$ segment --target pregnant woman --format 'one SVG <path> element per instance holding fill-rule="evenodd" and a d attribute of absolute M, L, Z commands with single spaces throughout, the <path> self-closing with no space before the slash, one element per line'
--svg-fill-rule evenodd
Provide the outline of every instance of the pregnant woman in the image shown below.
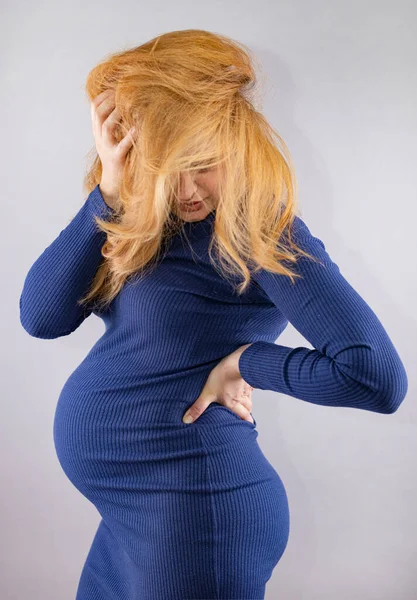
<path fill-rule="evenodd" d="M 255 76 L 247 51 L 231 39 L 200 30 L 170 32 L 137 48 L 113 55 L 90 72 L 87 84 L 97 156 L 85 179 L 87 197 L 78 212 L 31 266 L 20 297 L 20 319 L 28 334 L 50 340 L 72 333 L 92 313 L 104 320 L 105 331 L 65 383 L 58 401 L 54 423 L 54 440 L 59 461 L 71 482 L 99 511 L 101 519 L 78 583 L 77 600 L 153 600 L 264 599 L 267 583 L 286 548 L 290 527 L 289 508 L 284 484 L 257 444 L 257 425 L 252 413 L 252 389 L 272 390 L 306 402 L 393 414 L 407 394 L 407 375 L 389 336 L 374 312 L 343 276 L 319 239 L 296 213 L 295 179 L 285 143 L 274 144 L 272 129 L 247 97 Z M 274 343 L 290 322 L 314 348 L 291 347 Z"/>

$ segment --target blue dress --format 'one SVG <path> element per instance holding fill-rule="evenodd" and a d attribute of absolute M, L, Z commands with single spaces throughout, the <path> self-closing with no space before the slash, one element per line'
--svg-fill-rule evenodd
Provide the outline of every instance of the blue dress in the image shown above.
<path fill-rule="evenodd" d="M 279 392 L 293 398 L 322 405 L 393 413 L 404 399 L 408 384 L 404 366 L 381 322 L 361 296 L 349 284 L 329 256 L 322 241 L 313 235 L 299 216 L 294 223 L 294 240 L 319 259 L 322 265 L 301 257 L 296 268 L 304 277 L 293 284 L 289 278 L 261 270 L 255 274 L 247 291 L 239 297 L 233 286 L 238 280 L 226 280 L 210 262 L 208 247 L 215 219 L 215 211 L 199 222 L 189 222 L 170 241 L 162 258 L 145 276 L 132 276 L 105 311 L 99 312 L 76 304 L 87 290 L 102 259 L 101 249 L 106 237 L 95 224 L 94 215 L 111 220 L 113 213 L 96 185 L 72 220 L 42 253 L 27 272 L 20 299 L 20 321 L 25 330 L 36 338 L 53 339 L 72 333 L 92 311 L 104 321 L 105 331 L 64 384 L 56 408 L 53 432 L 58 459 L 69 480 L 96 508 L 102 517 L 80 576 L 76 600 L 153 600 L 264 599 L 267 584 L 288 543 L 290 527 L 289 504 L 283 482 L 258 445 L 257 423 L 246 421 L 219 403 L 212 403 L 193 424 L 182 423 L 182 416 L 198 397 L 211 370 L 227 355 L 244 344 L 253 343 L 240 355 L 239 368 L 242 378 L 255 388 Z M 300 347 L 292 348 L 274 343 L 290 321 L 314 348 Z"/>

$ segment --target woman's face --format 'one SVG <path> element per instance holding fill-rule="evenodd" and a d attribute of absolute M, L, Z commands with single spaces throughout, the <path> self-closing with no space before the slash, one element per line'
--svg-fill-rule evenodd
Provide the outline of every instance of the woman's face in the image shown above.
<path fill-rule="evenodd" d="M 217 207 L 218 201 L 218 195 L 219 179 L 221 175 L 221 171 L 219 165 L 208 169 L 202 169 L 190 172 L 184 172 L 180 174 L 180 179 L 176 209 L 177 216 L 186 221 L 198 221 L 205 218 Z"/>

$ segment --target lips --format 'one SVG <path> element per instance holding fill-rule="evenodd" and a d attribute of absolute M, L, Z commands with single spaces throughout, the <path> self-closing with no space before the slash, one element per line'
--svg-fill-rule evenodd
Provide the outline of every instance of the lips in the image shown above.
<path fill-rule="evenodd" d="M 204 207 L 205 201 L 205 199 L 203 199 L 199 201 L 185 202 L 181 202 L 179 203 L 180 209 L 188 213 L 192 212 L 196 212 L 200 210 Z"/>
<path fill-rule="evenodd" d="M 183 205 L 183 210 L 187 211 L 188 212 L 196 212 L 202 208 L 203 206 L 203 202 L 201 201 L 197 201 L 199 202 L 188 203 L 190 204 Z"/>
<path fill-rule="evenodd" d="M 203 201 L 194 201 L 190 202 L 181 202 L 181 205 L 186 206 L 193 206 L 197 204 L 199 204 Z"/>

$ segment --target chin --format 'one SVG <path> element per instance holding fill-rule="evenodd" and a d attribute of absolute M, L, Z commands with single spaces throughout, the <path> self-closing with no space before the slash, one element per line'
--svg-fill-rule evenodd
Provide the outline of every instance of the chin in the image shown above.
<path fill-rule="evenodd" d="M 210 211 L 202 210 L 200 211 L 196 211 L 196 212 L 192 214 L 188 214 L 182 213 L 180 215 L 181 219 L 185 221 L 197 221 L 205 219 L 209 214 Z"/>

